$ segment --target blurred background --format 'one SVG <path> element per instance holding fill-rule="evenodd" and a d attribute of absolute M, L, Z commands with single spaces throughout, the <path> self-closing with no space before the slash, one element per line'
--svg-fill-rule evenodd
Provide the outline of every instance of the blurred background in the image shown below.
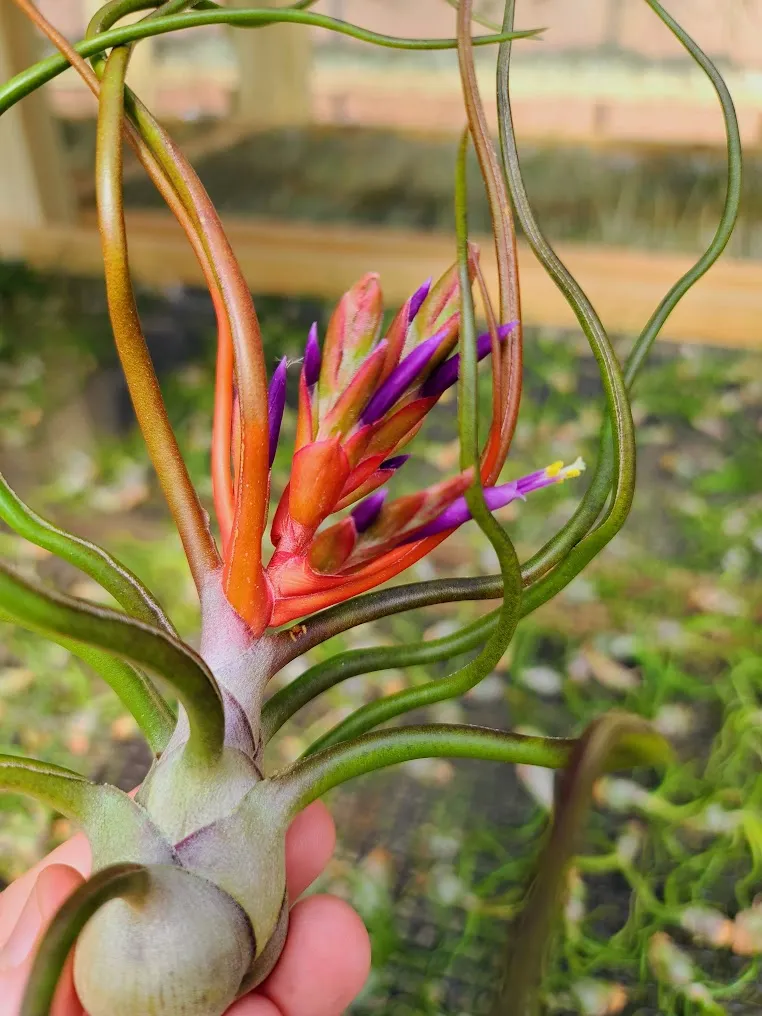
<path fill-rule="evenodd" d="M 743 213 L 727 256 L 687 298 L 668 324 L 633 394 L 639 441 L 639 492 L 624 533 L 558 599 L 524 621 L 500 668 L 462 701 L 438 705 L 427 718 L 569 734 L 609 707 L 638 711 L 673 739 L 678 757 L 661 782 L 602 781 L 585 848 L 571 875 L 569 901 L 545 982 L 546 1011 L 591 1016 L 758 1012 L 762 942 L 762 662 L 762 454 L 762 0 L 669 0 L 668 8 L 718 62 L 737 103 L 746 152 Z M 268 364 L 300 355 L 312 320 L 325 326 L 335 299 L 365 271 L 379 270 L 390 314 L 425 279 L 453 261 L 452 200 L 455 149 L 463 118 L 454 53 L 400 53 L 304 26 L 273 26 L 254 31 L 202 28 L 141 43 L 130 66 L 130 83 L 184 146 L 220 210 L 257 302 Z M 190 639 L 198 622 L 192 586 L 137 434 L 112 345 L 94 213 L 94 100 L 70 71 L 0 118 L 0 460 L 7 479 L 41 514 L 108 547 L 146 580 Z M 514 113 L 528 189 L 540 222 L 592 297 L 623 356 L 667 289 L 707 246 L 721 214 L 726 180 L 724 127 L 712 88 L 643 0 L 521 0 L 519 26 L 547 28 L 542 39 L 515 44 Z M 374 942 L 374 973 L 353 1014 L 486 1015 L 553 791 L 545 772 L 436 760 L 368 778 L 333 796 L 339 849 L 320 887 L 351 898 L 369 924 Z M 189 247 L 128 152 L 125 173 L 132 262 L 146 336 L 194 479 L 207 500 L 215 321 Z M 30 754 L 130 788 L 140 781 L 148 760 L 134 725 L 111 692 L 60 649 L 5 626 L 0 643 L 0 751 Z M 519 426 L 505 479 L 580 454 L 595 462 L 602 399 L 596 366 L 569 310 L 523 246 L 520 255 L 526 334 L 526 379 Z M 298 715 L 278 742 L 272 765 L 297 757 L 308 743 L 367 700 L 446 674 L 446 666 L 356 677 Z M 313 10 L 381 32 L 410 36 L 452 36 L 456 12 L 443 0 L 322 0 Z M 480 606 L 463 603 L 403 615 L 340 636 L 279 676 L 281 682 L 340 649 L 439 637 L 475 617 Z M 11 879 L 69 833 L 66 821 L 18 797 L 0 796 L 0 878 Z M 585 478 L 546 491 L 500 514 L 525 559 L 568 518 L 584 489 Z M 394 479 L 400 494 L 458 468 L 454 415 L 444 407 L 415 440 L 415 462 Z M 468 525 L 412 570 L 411 579 L 490 572 L 496 563 L 484 539 Z M 0 79 L 6 79 L 49 51 L 8 1 L 0 5 Z M 80 596 L 102 598 L 96 586 L 3 530 L 0 548 L 19 568 Z M 40 8 L 71 39 L 81 38 L 98 0 L 41 0 Z M 272 483 L 277 497 L 287 478 L 295 420 L 288 410 Z M 495 53 L 477 51 L 478 77 L 493 126 Z M 470 198 L 472 234 L 486 238 L 489 215 L 474 172 Z M 474 6 L 486 21 L 501 21 L 499 1 Z M 488 280 L 495 285 L 489 242 L 481 239 Z"/>

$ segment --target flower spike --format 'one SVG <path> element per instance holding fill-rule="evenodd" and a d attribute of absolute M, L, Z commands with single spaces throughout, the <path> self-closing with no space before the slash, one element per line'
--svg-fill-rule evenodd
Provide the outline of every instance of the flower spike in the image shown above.
<path fill-rule="evenodd" d="M 412 440 L 441 396 L 459 379 L 460 355 L 449 355 L 460 333 L 460 276 L 454 265 L 437 282 L 426 281 L 402 306 L 384 335 L 382 331 L 383 306 L 379 276 L 369 272 L 343 296 L 331 318 L 321 350 L 316 323 L 309 329 L 299 383 L 299 407 L 291 474 L 274 516 L 270 534 L 276 549 L 264 571 L 265 602 L 260 594 L 258 627 L 278 626 L 382 584 L 421 558 L 471 517 L 464 495 L 472 480 L 471 469 L 407 496 L 389 499 L 388 482 L 410 456 L 401 450 Z M 578 474 L 585 466 L 580 460 L 565 468 L 560 462 L 508 483 L 493 485 L 504 460 L 492 450 L 482 461 L 482 480 L 491 479 L 483 494 L 492 511 L 532 492 Z M 283 358 L 274 372 L 268 390 L 269 465 L 275 456 L 285 402 L 287 361 Z M 481 361 L 499 350 L 517 328 L 516 321 L 497 326 L 491 322 L 492 332 L 477 337 L 476 356 Z M 469 248 L 469 282 L 478 276 L 478 252 Z M 330 518 L 348 507 L 351 511 L 346 517 Z M 239 455 L 234 427 L 233 458 Z"/>

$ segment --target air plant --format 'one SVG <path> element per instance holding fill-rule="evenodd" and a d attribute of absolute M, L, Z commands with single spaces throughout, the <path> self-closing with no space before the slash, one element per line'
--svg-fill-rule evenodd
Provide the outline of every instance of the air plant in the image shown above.
<path fill-rule="evenodd" d="M 90 838 L 94 874 L 58 911 L 38 953 L 23 1008 L 24 1016 L 47 1014 L 63 963 L 73 948 L 76 987 L 90 1016 L 215 1016 L 268 975 L 279 957 L 288 928 L 283 838 L 298 811 L 336 785 L 384 766 L 419 757 L 467 757 L 562 769 L 553 820 L 495 1012 L 534 1013 L 544 956 L 596 776 L 604 770 L 663 761 L 667 745 L 639 720 L 618 713 L 602 717 L 579 739 L 555 739 L 460 725 L 431 724 L 376 730 L 379 725 L 419 707 L 462 694 L 495 669 L 521 619 L 568 584 L 622 527 L 632 503 L 635 479 L 635 439 L 628 392 L 669 312 L 723 251 L 734 226 L 739 197 L 740 151 L 732 100 L 713 65 L 656 0 L 645 0 L 709 76 L 720 98 L 728 132 L 730 174 L 725 212 L 711 247 L 659 305 L 622 368 L 596 312 L 537 227 L 524 189 L 512 126 L 509 92 L 511 46 L 514 33 L 514 1 L 508 0 L 501 32 L 471 39 L 471 0 L 458 4 L 456 39 L 396 40 L 311 12 L 307 1 L 276 9 L 228 10 L 206 0 L 111 0 L 93 18 L 85 40 L 72 47 L 27 0 L 14 0 L 60 50 L 0 87 L 0 113 L 72 64 L 98 97 L 97 200 L 109 308 L 116 344 L 145 443 L 184 547 L 202 609 L 198 651 L 179 638 L 167 614 L 139 580 L 104 550 L 41 519 L 2 482 L 0 516 L 20 535 L 75 565 L 114 597 L 113 610 L 73 598 L 0 568 L 1 617 L 60 643 L 104 676 L 139 724 L 156 758 L 135 798 L 56 766 L 16 756 L 0 757 L 0 789 L 34 796 L 74 820 Z M 284 360 L 267 380 L 257 317 L 249 292 L 219 219 L 192 167 L 124 81 L 132 47 L 144 37 L 198 25 L 265 26 L 276 21 L 318 26 L 375 44 L 411 49 L 458 49 L 467 122 L 456 171 L 456 261 L 440 280 L 422 284 L 383 330 L 381 282 L 367 274 L 340 300 L 322 340 L 310 330 L 298 379 L 298 421 L 289 482 L 271 518 L 272 557 L 265 558 L 271 467 L 277 445 L 288 377 Z M 553 464 L 521 478 L 500 481 L 518 416 L 521 388 L 522 334 L 513 210 L 532 249 L 568 299 L 598 361 L 606 402 L 599 457 L 591 482 L 569 522 L 523 565 L 493 510 L 582 471 L 583 463 Z M 187 234 L 204 274 L 217 315 L 218 351 L 211 457 L 218 542 L 188 473 L 164 407 L 132 294 L 122 199 L 122 140 L 127 139 Z M 302 706 L 349 676 L 469 653 L 473 656 L 447 677 L 382 698 L 356 711 L 281 772 L 263 772 L 263 747 Z M 502 599 L 501 607 L 456 633 L 429 643 L 344 652 L 312 668 L 267 699 L 267 682 L 288 663 L 336 634 L 376 618 L 430 604 L 472 599 Z M 414 435 L 447 388 L 457 384 L 460 457 L 458 475 L 406 497 L 387 500 L 387 483 L 415 452 Z M 500 575 L 415 583 L 370 592 L 411 565 L 472 518 L 498 553 Z M 499 279 L 499 307 L 493 309 L 467 229 L 465 159 L 468 140 L 475 146 L 491 209 Z M 472 45 L 498 44 L 499 155 L 492 145 L 476 84 Z M 492 367 L 492 414 L 485 440 L 478 435 L 477 362 L 482 358 Z M 473 284 L 481 289 L 489 328 L 476 336 Z M 125 14 L 150 9 L 143 21 L 118 27 Z M 180 700 L 177 717 L 158 686 Z"/>

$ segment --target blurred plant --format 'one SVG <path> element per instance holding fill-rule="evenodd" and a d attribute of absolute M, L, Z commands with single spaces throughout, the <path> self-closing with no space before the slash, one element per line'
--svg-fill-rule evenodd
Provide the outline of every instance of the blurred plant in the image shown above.
<path fill-rule="evenodd" d="M 727 245 L 738 212 L 740 151 L 733 104 L 714 66 L 655 0 L 646 0 L 709 76 L 719 96 L 727 125 L 730 174 L 725 213 L 710 248 L 656 309 L 622 370 L 597 314 L 537 227 L 525 193 L 513 134 L 509 94 L 510 55 L 513 32 L 514 2 L 507 0 L 502 32 L 471 39 L 471 0 L 458 3 L 456 39 L 408 40 L 381 36 L 310 11 L 308 1 L 277 9 L 228 10 L 206 0 L 111 0 L 93 18 L 84 41 L 72 48 L 27 0 L 14 0 L 60 50 L 0 87 L 0 113 L 72 64 L 99 99 L 95 178 L 108 301 L 116 344 L 143 437 L 181 539 L 201 604 L 200 653 L 183 642 L 151 593 L 107 552 L 40 519 L 4 482 L 0 488 L 0 515 L 18 534 L 75 565 L 112 595 L 121 609 L 107 609 L 30 582 L 5 565 L 0 571 L 1 619 L 44 634 L 87 662 L 109 682 L 141 727 L 156 758 L 135 799 L 58 767 L 11 755 L 0 759 L 0 787 L 50 804 L 84 829 L 93 849 L 94 874 L 55 917 L 36 959 L 23 1009 L 25 1016 L 47 1013 L 62 965 L 75 944 L 75 980 L 90 1016 L 143 1013 L 216 1015 L 266 976 L 278 959 L 288 927 L 283 838 L 295 813 L 335 785 L 389 764 L 429 756 L 469 757 L 564 769 L 550 831 L 495 1012 L 535 1013 L 545 952 L 567 886 L 577 838 L 589 809 L 594 779 L 604 770 L 665 760 L 666 743 L 636 718 L 613 713 L 596 720 L 578 741 L 440 723 L 374 732 L 379 724 L 421 706 L 463 694 L 489 674 L 505 653 L 519 620 L 566 586 L 622 527 L 632 504 L 635 478 L 635 440 L 628 391 L 667 315 Z M 273 557 L 265 564 L 263 541 L 268 512 L 270 468 L 278 441 L 289 365 L 283 360 L 267 383 L 258 322 L 247 286 L 211 202 L 192 168 L 124 80 L 133 45 L 149 36 L 199 25 L 265 26 L 276 21 L 318 26 L 379 45 L 411 49 L 458 49 L 468 129 L 460 146 L 456 177 L 457 262 L 439 281 L 414 291 L 381 339 L 381 293 L 377 276 L 367 275 L 339 302 L 320 350 L 316 328 L 308 336 L 299 382 L 299 417 L 290 480 L 272 522 Z M 571 304 L 596 357 L 606 397 L 606 417 L 594 479 L 569 523 L 523 566 L 492 510 L 584 468 L 558 463 L 507 483 L 497 483 L 514 435 L 521 391 L 522 329 L 512 205 L 533 250 Z M 220 551 L 169 423 L 140 324 L 131 287 L 122 194 L 122 138 L 126 138 L 185 231 L 201 266 L 215 307 L 219 339 L 212 449 L 212 476 Z M 352 674 L 445 659 L 477 649 L 479 654 L 447 678 L 387 696 L 355 712 L 288 768 L 264 777 L 263 746 L 301 706 Z M 264 704 L 266 685 L 286 664 L 332 636 L 370 620 L 433 602 L 502 598 L 500 609 L 454 634 L 423 645 L 386 647 L 336 656 L 308 670 Z M 450 481 L 386 504 L 385 485 L 408 456 L 400 454 L 444 391 L 457 382 L 461 472 Z M 421 583 L 367 593 L 417 560 L 469 519 L 475 519 L 495 549 L 502 571 L 495 577 Z M 499 283 L 499 308 L 492 308 L 466 222 L 465 156 L 469 137 L 475 148 L 491 210 Z M 499 43 L 498 95 L 501 156 L 492 145 L 476 83 L 472 45 Z M 492 366 L 492 414 L 485 441 L 478 434 L 477 362 L 488 355 Z M 472 282 L 480 288 L 489 330 L 477 338 Z M 181 701 L 176 718 L 152 679 L 157 676 Z M 138 23 L 115 28 L 125 14 L 152 11 Z M 352 512 L 322 529 L 329 517 L 353 504 Z M 136 953 L 147 958 L 138 971 L 130 960 Z"/>

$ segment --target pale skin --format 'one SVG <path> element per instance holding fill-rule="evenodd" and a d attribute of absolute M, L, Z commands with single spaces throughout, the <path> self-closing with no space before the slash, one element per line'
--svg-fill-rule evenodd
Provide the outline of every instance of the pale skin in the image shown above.
<path fill-rule="evenodd" d="M 358 915 L 345 902 L 327 895 L 314 895 L 294 904 L 286 944 L 276 968 L 260 988 L 236 1002 L 225 1016 L 339 1016 L 362 988 L 370 968 L 370 946 L 367 933 Z M 90 851 L 86 839 L 79 834 L 63 844 L 0 894 L 0 1016 L 17 1016 L 37 941 L 59 906 L 90 872 Z M 335 844 L 335 829 L 332 818 L 322 802 L 315 802 L 295 819 L 287 835 L 286 848 L 288 887 L 291 900 L 296 900 L 320 874 L 330 858 Z M 69 968 L 59 986 L 51 1016 L 86 1016 L 75 992 Z"/>

